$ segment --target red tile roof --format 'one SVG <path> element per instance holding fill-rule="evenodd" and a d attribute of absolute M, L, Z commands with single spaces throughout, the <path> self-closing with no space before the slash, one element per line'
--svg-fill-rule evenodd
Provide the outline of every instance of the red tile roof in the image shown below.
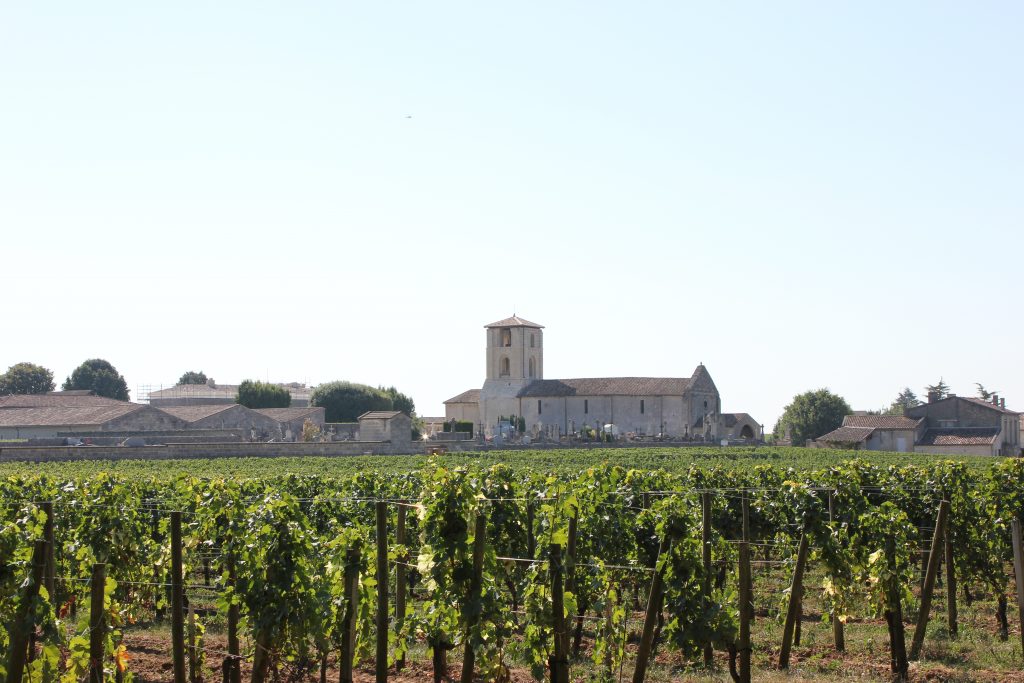
<path fill-rule="evenodd" d="M 959 446 L 992 445 L 999 432 L 1000 428 L 955 428 L 951 429 L 928 429 L 918 444 L 928 446 Z"/>
<path fill-rule="evenodd" d="M 856 427 L 889 430 L 907 430 L 916 429 L 920 424 L 923 419 L 915 419 L 902 416 L 870 415 L 849 415 L 844 418 L 843 427 Z"/>
<path fill-rule="evenodd" d="M 874 428 L 844 426 L 815 439 L 818 441 L 832 443 L 860 443 L 866 441 L 873 432 Z"/>

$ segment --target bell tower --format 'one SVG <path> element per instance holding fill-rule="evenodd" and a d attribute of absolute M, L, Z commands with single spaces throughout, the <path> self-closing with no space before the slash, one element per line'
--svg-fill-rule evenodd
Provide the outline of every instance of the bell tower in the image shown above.
<path fill-rule="evenodd" d="M 487 343 L 486 350 L 486 379 L 482 388 L 479 401 L 481 422 L 485 430 L 494 426 L 501 416 L 522 415 L 524 410 L 519 393 L 532 382 L 543 378 L 543 326 L 514 316 L 485 326 Z"/>
<path fill-rule="evenodd" d="M 485 326 L 487 340 L 486 367 L 486 379 L 507 382 L 521 382 L 523 386 L 530 381 L 543 378 L 543 327 L 515 316 Z"/>

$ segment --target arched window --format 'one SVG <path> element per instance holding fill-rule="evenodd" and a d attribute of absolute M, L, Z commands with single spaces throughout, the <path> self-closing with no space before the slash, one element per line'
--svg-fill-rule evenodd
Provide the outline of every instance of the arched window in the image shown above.
<path fill-rule="evenodd" d="M 500 376 L 506 377 L 510 375 L 510 361 L 508 357 L 503 357 L 500 362 Z"/>
<path fill-rule="evenodd" d="M 512 347 L 511 333 L 510 329 L 506 328 L 501 330 L 501 346 L 506 347 Z"/>
<path fill-rule="evenodd" d="M 535 334 L 531 332 L 530 339 L 530 347 L 533 348 L 535 347 Z"/>
<path fill-rule="evenodd" d="M 536 363 L 535 359 L 531 357 L 529 360 L 529 377 L 533 379 L 536 375 Z"/>

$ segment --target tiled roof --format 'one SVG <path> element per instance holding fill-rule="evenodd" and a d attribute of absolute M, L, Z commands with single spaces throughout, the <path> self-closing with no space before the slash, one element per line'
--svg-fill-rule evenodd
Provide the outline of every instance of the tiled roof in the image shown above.
<path fill-rule="evenodd" d="M 108 398 L 79 392 L 53 392 L 48 394 L 12 395 L 0 396 L 0 409 L 9 408 L 58 407 L 92 407 L 112 405 L 119 406 L 128 405 L 128 402 Z"/>
<path fill-rule="evenodd" d="M 518 397 L 606 396 L 682 396 L 690 382 L 689 378 L 618 377 L 620 378 L 590 378 L 535 380 L 519 391 Z"/>
<path fill-rule="evenodd" d="M 928 446 L 958 446 L 991 445 L 999 433 L 999 428 L 955 428 L 951 429 L 928 429 L 918 444 Z"/>
<path fill-rule="evenodd" d="M 528 327 L 542 329 L 543 326 L 526 320 L 517 316 L 513 316 L 502 320 L 485 325 L 485 328 L 514 327 Z"/>
<path fill-rule="evenodd" d="M 234 408 L 239 404 L 215 404 L 211 405 L 199 405 L 177 406 L 160 407 L 159 409 L 166 413 L 170 414 L 189 423 L 196 422 L 221 412 Z"/>
<path fill-rule="evenodd" d="M 279 408 L 257 409 L 254 411 L 280 422 L 287 422 L 323 411 L 323 408 L 317 407 L 291 407 L 287 408 Z"/>
<path fill-rule="evenodd" d="M 865 441 L 873 433 L 874 428 L 843 426 L 818 438 L 816 441 L 836 443 L 859 443 Z"/>
<path fill-rule="evenodd" d="M 403 414 L 399 411 L 370 411 L 363 414 L 358 417 L 359 420 L 368 419 L 390 419 Z"/>
<path fill-rule="evenodd" d="M 444 404 L 455 403 L 479 403 L 481 389 L 471 389 L 445 401 Z"/>
<path fill-rule="evenodd" d="M 90 407 L 42 407 L 10 408 L 0 411 L 0 426 L 13 427 L 56 426 L 99 425 L 144 408 L 144 405 L 116 401 L 117 405 L 106 405 Z"/>
<path fill-rule="evenodd" d="M 1015 415 L 1020 413 L 1015 411 L 1009 410 L 993 404 L 991 401 L 987 401 L 983 399 L 974 397 L 957 397 L 973 403 L 999 412 L 1005 414 L 1011 414 Z"/>
<path fill-rule="evenodd" d="M 916 429 L 920 424 L 923 419 L 915 419 L 902 416 L 872 415 L 849 415 L 844 418 L 843 427 L 856 427 L 889 430 L 909 430 Z"/>

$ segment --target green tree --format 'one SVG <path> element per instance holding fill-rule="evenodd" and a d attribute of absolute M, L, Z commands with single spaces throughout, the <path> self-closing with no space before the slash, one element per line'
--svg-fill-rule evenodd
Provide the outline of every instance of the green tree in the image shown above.
<path fill-rule="evenodd" d="M 393 386 L 385 388 L 381 386 L 377 388 L 392 399 L 392 409 L 400 411 L 410 417 L 415 417 L 415 405 L 412 398 L 400 392 Z"/>
<path fill-rule="evenodd" d="M 117 400 L 129 401 L 129 392 L 125 379 L 110 362 L 102 359 L 90 359 L 85 361 L 71 373 L 62 386 L 62 390 L 90 390 L 101 396 Z"/>
<path fill-rule="evenodd" d="M 841 426 L 844 417 L 852 412 L 847 402 L 841 397 L 824 388 L 814 391 L 809 391 L 795 396 L 790 404 L 785 407 L 784 412 L 775 427 L 775 438 L 782 438 L 789 427 L 793 445 L 804 445 L 808 439 L 815 439 Z"/>
<path fill-rule="evenodd" d="M 915 407 L 921 404 L 915 393 L 908 387 L 900 392 L 896 398 L 884 412 L 885 415 L 895 415 L 900 416 L 904 415 L 907 409 Z"/>
<path fill-rule="evenodd" d="M 201 385 L 207 383 L 208 379 L 204 372 L 200 371 L 187 371 L 179 378 L 178 383 L 180 385 Z"/>
<path fill-rule="evenodd" d="M 21 362 L 9 367 L 6 373 L 0 376 L 0 395 L 17 394 L 40 394 L 49 392 L 54 390 L 53 373 L 47 368 L 27 362 Z"/>
<path fill-rule="evenodd" d="M 942 377 L 940 377 L 940 381 L 935 385 L 930 385 L 925 387 L 926 394 L 930 397 L 932 394 L 936 394 L 936 400 L 941 400 L 947 398 L 949 395 L 950 387 L 944 381 Z"/>
<path fill-rule="evenodd" d="M 266 383 L 261 381 L 245 380 L 239 386 L 236 396 L 236 402 L 250 409 L 275 408 L 288 408 L 291 403 L 291 394 L 283 387 L 270 383 Z"/>
<path fill-rule="evenodd" d="M 991 400 L 991 398 L 999 393 L 998 390 L 992 391 L 987 390 L 981 383 L 976 383 L 977 388 L 978 392 L 978 397 L 987 401 Z"/>
<path fill-rule="evenodd" d="M 313 390 L 310 401 L 311 405 L 325 408 L 325 418 L 327 422 L 353 422 L 362 414 L 369 411 L 394 409 L 394 402 L 386 392 L 366 385 L 342 381 L 336 381 L 319 385 Z"/>

